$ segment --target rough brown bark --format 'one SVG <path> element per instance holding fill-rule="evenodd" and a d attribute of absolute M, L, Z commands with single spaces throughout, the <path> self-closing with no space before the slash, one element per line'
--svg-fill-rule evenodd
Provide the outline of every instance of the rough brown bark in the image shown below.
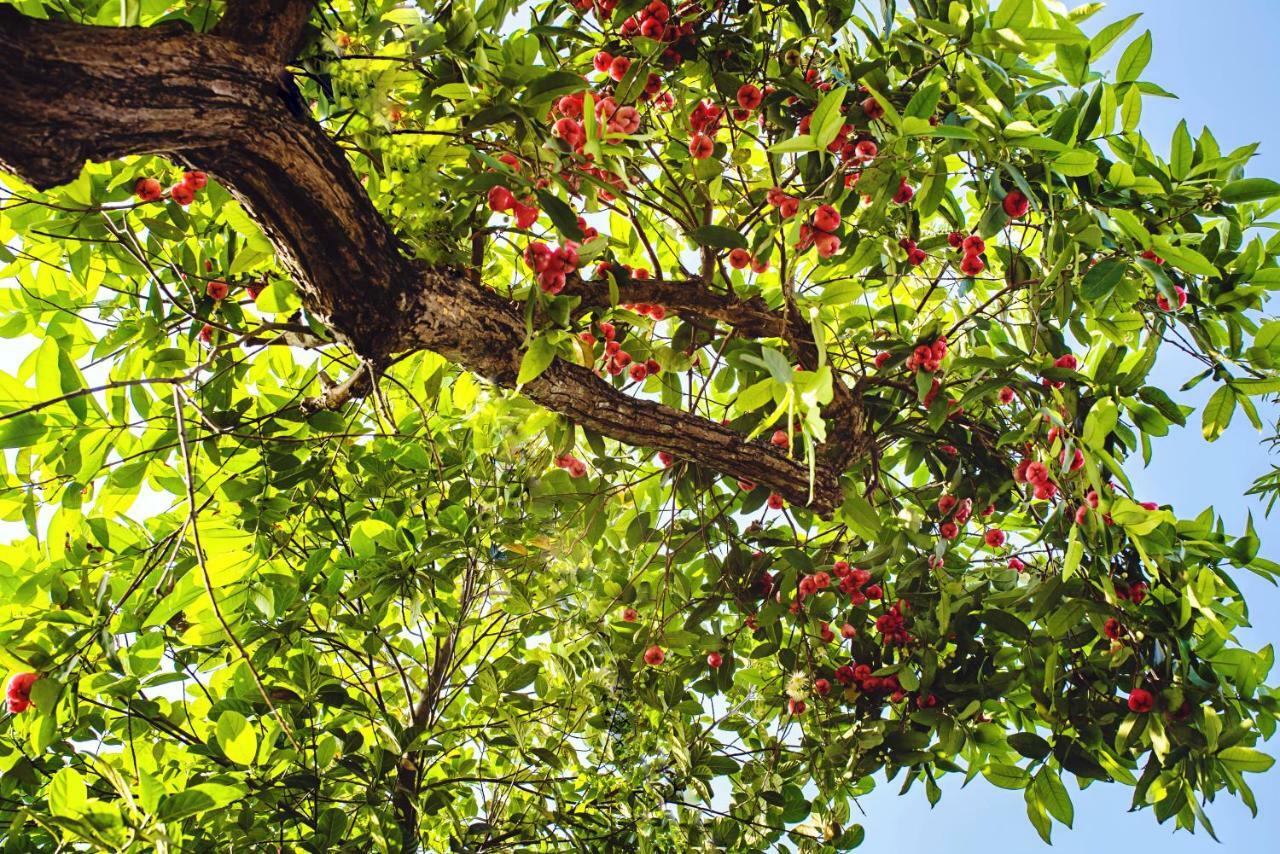
<path fill-rule="evenodd" d="M 337 336 L 376 366 L 396 353 L 427 348 L 503 386 L 514 387 L 525 335 L 518 307 L 460 269 L 429 267 L 411 260 L 360 184 L 341 150 L 304 111 L 284 65 L 298 45 L 310 3 L 305 0 L 249 0 L 230 4 L 228 15 L 211 34 L 196 34 L 182 27 L 110 28 L 31 19 L 0 6 L 0 126 L 0 166 L 42 189 L 75 179 L 86 160 L 100 161 L 138 154 L 162 154 L 215 175 L 257 219 L 301 289 L 309 309 L 327 321 Z M 826 515 L 841 503 L 840 467 L 819 460 L 811 497 L 808 466 L 759 441 L 748 442 L 734 431 L 698 416 L 627 396 L 582 366 L 559 361 L 521 390 L 532 399 L 605 436 L 697 462 L 730 476 L 751 480 Z M 736 325 L 746 335 L 776 335 L 786 323 L 759 300 L 736 301 L 701 288 L 679 292 L 672 283 L 655 283 L 647 300 Z M 839 456 L 846 457 L 861 440 L 857 418 L 845 419 Z M 843 412 L 857 414 L 846 397 Z"/>

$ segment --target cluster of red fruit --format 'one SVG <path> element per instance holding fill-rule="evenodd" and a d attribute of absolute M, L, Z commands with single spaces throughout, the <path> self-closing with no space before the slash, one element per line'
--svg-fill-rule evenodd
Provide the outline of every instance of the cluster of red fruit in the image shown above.
<path fill-rule="evenodd" d="M 620 35 L 625 38 L 633 38 L 639 36 L 655 41 L 670 43 L 693 34 L 693 24 L 690 19 L 701 12 L 701 6 L 696 3 L 688 3 L 676 10 L 674 16 L 667 4 L 659 0 L 653 0 L 638 12 L 623 21 L 620 30 Z M 664 54 L 665 58 L 677 63 L 683 59 L 679 54 L 668 48 Z"/>
<path fill-rule="evenodd" d="M 810 223 L 801 225 L 798 242 L 795 247 L 798 252 L 804 252 L 815 245 L 821 258 L 829 258 L 840 251 L 841 243 L 839 237 L 834 233 L 841 225 L 841 215 L 831 204 L 822 204 L 814 211 Z"/>
<path fill-rule="evenodd" d="M 982 238 L 976 235 L 965 236 L 958 232 L 953 231 L 948 236 L 948 242 L 951 247 L 959 250 L 963 253 L 959 269 L 967 276 L 975 276 L 981 274 L 985 269 L 985 263 L 981 257 L 986 248 L 985 243 Z"/>
<path fill-rule="evenodd" d="M 30 692 L 34 684 L 39 678 L 39 674 L 28 672 L 15 674 L 7 684 L 6 696 L 8 711 L 13 714 L 18 714 L 27 710 L 32 704 L 30 697 Z"/>
<path fill-rule="evenodd" d="M 651 358 L 644 362 L 633 362 L 632 356 L 624 350 L 616 339 L 616 327 L 610 322 L 599 322 L 598 327 L 605 341 L 603 358 L 605 371 L 612 376 L 616 376 L 627 370 L 630 377 L 635 381 L 643 381 L 647 376 L 659 374 L 661 366 L 655 359 Z M 594 347 L 598 340 L 588 331 L 580 336 L 583 341 Z"/>
<path fill-rule="evenodd" d="M 571 454 L 564 454 L 554 458 L 555 465 L 559 468 L 567 470 L 571 477 L 578 478 L 585 475 L 587 471 L 586 464 L 582 461 Z"/>
<path fill-rule="evenodd" d="M 168 193 L 171 200 L 183 206 L 191 204 L 194 200 L 197 192 L 205 188 L 208 180 L 206 172 L 193 170 L 184 172 L 183 180 L 169 188 Z M 135 182 L 134 193 L 141 202 L 154 202 L 164 197 L 165 192 L 159 181 L 152 177 L 142 177 Z"/>
<path fill-rule="evenodd" d="M 1072 353 L 1068 353 L 1056 358 L 1053 364 L 1055 367 L 1067 370 L 1074 371 L 1078 369 L 1079 365 L 1078 359 Z M 1065 381 L 1052 380 L 1046 377 L 1042 379 L 1045 386 L 1060 389 L 1065 386 Z"/>
<path fill-rule="evenodd" d="M 1058 492 L 1058 486 L 1051 478 L 1049 468 L 1037 460 L 1025 459 L 1015 468 L 1014 477 L 1016 482 L 1029 484 L 1033 490 L 1034 497 L 1039 500 L 1052 500 Z"/>
<path fill-rule="evenodd" d="M 907 254 L 907 260 L 909 265 L 914 266 L 918 266 L 922 265 L 928 256 L 916 243 L 908 238 L 903 238 L 899 241 L 899 245 Z"/>
<path fill-rule="evenodd" d="M 913 638 L 905 629 L 905 613 L 908 609 L 908 603 L 900 599 L 896 604 L 890 607 L 888 611 L 877 618 L 875 625 L 876 630 L 883 636 L 883 643 L 887 646 L 905 646 L 911 643 Z"/>
<path fill-rule="evenodd" d="M 518 228 L 525 229 L 530 228 L 539 217 L 540 211 L 536 206 L 519 201 L 507 187 L 499 185 L 491 188 L 488 194 L 488 205 L 493 212 L 500 213 L 510 212 Z"/>
<path fill-rule="evenodd" d="M 800 204 L 798 199 L 786 193 L 781 187 L 775 186 L 770 189 L 767 194 L 767 203 L 777 210 L 782 219 L 789 219 L 798 213 Z"/>
<path fill-rule="evenodd" d="M 839 589 L 850 597 L 851 604 L 855 606 L 862 606 L 869 600 L 880 601 L 883 597 L 883 590 L 878 584 L 869 584 L 872 576 L 870 572 L 864 569 L 851 567 L 847 562 L 840 560 L 833 564 L 833 573 L 839 580 Z"/>
<path fill-rule="evenodd" d="M 942 361 L 948 353 L 948 342 L 946 336 L 940 336 L 930 344 L 918 344 L 906 361 L 907 370 L 917 371 L 922 370 L 928 373 L 935 373 L 940 370 Z M 883 356 L 887 362 L 887 351 L 877 355 L 878 362 L 877 367 L 881 366 L 879 359 Z M 931 401 L 926 400 L 926 406 Z"/>
<path fill-rule="evenodd" d="M 960 500 L 950 494 L 944 494 L 938 501 L 938 509 L 944 521 L 939 525 L 939 535 L 946 540 L 955 540 L 971 517 L 973 505 L 971 497 Z"/>
<path fill-rule="evenodd" d="M 754 255 L 742 248 L 735 248 L 728 254 L 728 261 L 731 267 L 741 270 L 750 266 L 753 271 L 758 274 L 767 272 L 769 268 L 769 262 Z"/>
<path fill-rule="evenodd" d="M 537 274 L 540 288 L 545 292 L 552 295 L 558 294 L 565 287 L 567 275 L 577 269 L 580 260 L 577 252 L 578 244 L 568 240 L 563 246 L 553 249 L 541 241 L 535 241 L 528 246 L 524 254 L 525 263 Z"/>

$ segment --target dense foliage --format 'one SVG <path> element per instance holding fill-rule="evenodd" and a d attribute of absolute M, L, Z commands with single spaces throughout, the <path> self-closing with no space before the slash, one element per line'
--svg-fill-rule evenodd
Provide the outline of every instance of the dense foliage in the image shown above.
<path fill-rule="evenodd" d="M 316 5 L 291 80 L 303 109 L 331 135 L 408 251 L 429 265 L 463 268 L 523 306 L 527 336 L 518 382 L 531 383 L 557 358 L 597 367 L 605 380 L 818 466 L 837 458 L 844 503 L 823 515 L 690 459 L 611 441 L 425 350 L 400 353 L 364 394 L 323 396 L 367 365 L 340 340 L 224 179 L 155 155 L 88 163 L 75 181 L 40 193 L 10 173 L 0 177 L 0 326 L 10 358 L 0 383 L 0 515 L 26 532 L 0 550 L 0 658 L 13 681 L 0 730 L 0 835 L 9 850 L 232 850 L 848 850 L 863 841 L 852 801 L 886 780 L 936 801 L 950 778 L 1024 790 L 1028 817 L 1043 837 L 1073 817 L 1069 787 L 1094 780 L 1122 783 L 1157 820 L 1213 831 L 1203 805 L 1224 790 L 1253 804 L 1246 776 L 1273 763 L 1256 745 L 1276 730 L 1277 694 L 1265 684 L 1275 653 L 1243 649 L 1232 634 L 1248 620 L 1235 572 L 1277 577 L 1253 529 L 1231 535 L 1211 509 L 1191 519 L 1128 483 L 1158 437 L 1193 418 L 1214 441 L 1238 411 L 1263 428 L 1254 400 L 1280 392 L 1280 327 L 1263 305 L 1280 283 L 1279 184 L 1243 175 L 1254 146 L 1222 152 L 1209 130 L 1153 142 L 1140 133 L 1143 100 L 1168 95 L 1142 75 L 1153 46 L 1130 19 L 1097 26 L 1098 3 L 1068 11 L 1053 0 L 918 0 L 908 3 L 725 3 L 334 0 Z M 210 2 L 16 1 L 19 13 L 106 26 L 182 22 L 203 33 L 223 11 Z M 1216 391 L 1198 414 L 1149 380 L 1166 349 L 1192 356 Z M 699 293 L 705 311 L 652 298 L 665 288 Z"/>

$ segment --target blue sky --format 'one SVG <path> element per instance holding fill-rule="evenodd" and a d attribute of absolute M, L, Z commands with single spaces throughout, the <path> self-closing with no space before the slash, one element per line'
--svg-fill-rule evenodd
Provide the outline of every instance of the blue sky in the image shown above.
<path fill-rule="evenodd" d="M 1149 28 L 1154 38 L 1154 55 L 1143 76 L 1179 96 L 1179 100 L 1145 98 L 1141 127 L 1158 151 L 1166 152 L 1175 125 L 1185 117 L 1194 135 L 1208 124 L 1225 151 L 1255 141 L 1262 143 L 1249 174 L 1280 178 L 1280 121 L 1271 95 L 1280 85 L 1280 55 L 1274 44 L 1280 29 L 1280 0 L 1113 0 L 1085 26 L 1088 32 L 1138 11 L 1145 14 L 1108 58 L 1113 63 L 1126 42 Z M 1149 811 L 1127 814 L 1131 789 L 1097 784 L 1080 793 L 1068 782 L 1075 805 L 1075 830 L 1055 826 L 1053 850 L 1043 844 L 1026 819 L 1022 793 L 996 789 L 979 778 L 962 791 L 959 780 L 945 782 L 943 800 L 931 811 L 919 787 L 906 797 L 896 797 L 897 784 L 883 786 L 862 801 L 867 851 L 934 850 L 954 854 L 1033 851 L 1090 852 L 1141 845 L 1168 854 L 1211 851 L 1220 848 L 1202 832 L 1194 836 L 1157 824 Z M 1271 462 L 1257 432 L 1241 416 L 1214 445 L 1201 440 L 1198 412 L 1188 428 L 1156 442 L 1151 468 L 1131 470 L 1135 490 L 1145 499 L 1171 504 L 1181 516 L 1190 517 L 1212 504 L 1233 530 L 1240 531 L 1251 509 L 1268 558 L 1280 559 L 1280 507 L 1266 520 L 1259 504 L 1241 499 L 1254 478 L 1268 469 Z M 1245 807 L 1225 793 L 1206 811 L 1225 847 L 1250 853 L 1276 849 L 1280 834 L 1280 768 L 1252 778 L 1260 814 L 1253 820 Z M 1254 628 L 1241 636 L 1251 648 L 1280 643 L 1280 591 L 1249 573 L 1236 574 L 1249 602 Z M 1162 357 L 1155 381 L 1172 392 L 1196 371 L 1184 358 Z M 1213 389 L 1206 382 L 1190 392 L 1175 396 L 1182 402 L 1200 407 Z M 1273 755 L 1280 747 L 1280 740 L 1266 747 Z M 1273 425 L 1277 414 L 1274 406 L 1269 411 Z"/>

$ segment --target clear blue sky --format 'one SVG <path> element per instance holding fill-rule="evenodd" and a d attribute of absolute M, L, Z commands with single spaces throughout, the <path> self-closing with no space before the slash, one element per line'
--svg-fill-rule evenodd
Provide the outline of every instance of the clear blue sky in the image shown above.
<path fill-rule="evenodd" d="M 1045 847 L 1026 819 L 1022 793 L 996 789 L 979 778 L 962 791 L 959 780 L 945 782 L 943 800 L 931 811 L 919 785 L 907 797 L 896 797 L 897 784 L 882 786 L 864 801 L 867 851 L 938 851 L 947 854 L 1016 854 L 1039 850 L 1070 854 L 1140 848 L 1167 854 L 1224 850 L 1253 853 L 1280 849 L 1280 765 L 1266 775 L 1250 775 L 1259 807 L 1258 819 L 1225 793 L 1206 810 L 1224 846 L 1218 846 L 1205 834 L 1172 833 L 1172 824 L 1157 825 L 1150 811 L 1127 813 L 1131 789 L 1097 784 L 1080 793 L 1068 782 L 1075 805 L 1075 830 L 1054 825 L 1054 848 Z M 1194 136 L 1207 124 L 1225 150 L 1256 141 L 1262 144 L 1249 173 L 1280 179 L 1280 119 L 1273 94 L 1280 88 L 1280 0 L 1113 0 L 1085 26 L 1087 32 L 1136 12 L 1145 13 L 1125 39 L 1152 30 L 1154 55 L 1143 76 L 1179 96 L 1179 100 L 1145 98 L 1141 125 L 1156 150 L 1166 153 L 1173 129 L 1185 116 Z M 1212 446 L 1200 439 L 1198 412 L 1192 426 L 1156 442 L 1151 469 L 1130 468 L 1134 487 L 1144 498 L 1172 504 L 1180 516 L 1193 516 L 1212 503 L 1231 529 L 1239 531 L 1250 508 L 1267 557 L 1280 560 L 1280 507 L 1266 520 L 1259 505 L 1241 499 L 1255 476 L 1269 469 L 1270 461 L 1258 435 L 1242 416 Z M 1280 591 L 1248 572 L 1236 576 L 1249 601 L 1254 628 L 1241 637 L 1251 648 L 1280 643 Z M 1184 360 L 1169 358 L 1157 366 L 1159 384 L 1172 391 L 1195 372 Z M 1199 408 L 1213 389 L 1206 383 L 1178 399 Z M 1280 751 L 1279 738 L 1264 748 L 1272 754 Z M 1107 58 L 1113 63 L 1126 42 L 1117 46 Z M 1070 0 L 1071 8 L 1085 0 Z"/>

